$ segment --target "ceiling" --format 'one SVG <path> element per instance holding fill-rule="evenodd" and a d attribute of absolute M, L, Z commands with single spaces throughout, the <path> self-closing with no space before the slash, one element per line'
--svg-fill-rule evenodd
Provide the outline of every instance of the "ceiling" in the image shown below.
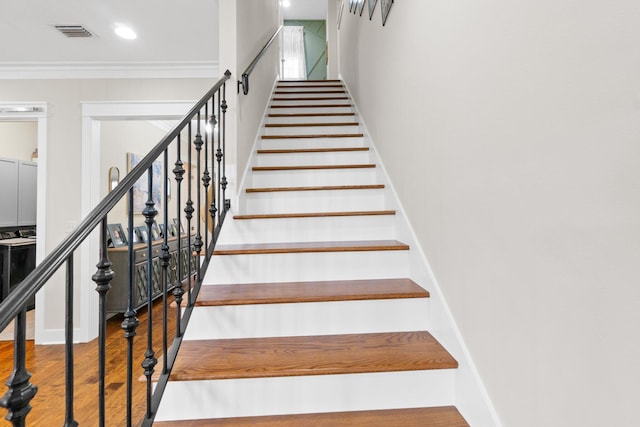
<path fill-rule="evenodd" d="M 324 20 L 327 16 L 327 0 L 289 0 L 290 6 L 281 8 L 283 19 L 294 19 L 317 20 Z"/>
<path fill-rule="evenodd" d="M 162 63 L 218 61 L 218 0 L 26 0 L 16 1 L 2 0 L 0 7 L 0 66 L 12 64 L 91 63 Z M 53 25 L 83 25 L 94 36 L 89 38 L 68 38 L 56 30 Z M 113 33 L 114 23 L 128 24 L 136 30 L 138 37 L 135 41 L 122 40 Z"/>
<path fill-rule="evenodd" d="M 168 73 L 184 69 L 184 76 L 210 76 L 213 69 L 217 72 L 218 52 L 218 0 L 0 0 L 0 78 L 33 78 L 104 77 L 117 76 L 124 68 L 130 77 L 133 70 L 143 76 L 164 76 L 148 74 L 150 70 L 173 69 Z M 326 19 L 328 0 L 289 0 L 291 4 L 289 8 L 281 8 L 284 19 Z M 93 34 L 88 38 L 68 38 L 55 29 L 54 25 L 81 25 Z M 137 40 L 125 40 L 114 35 L 115 23 L 130 25 L 138 34 Z M 71 76 L 70 71 L 82 73 Z"/>

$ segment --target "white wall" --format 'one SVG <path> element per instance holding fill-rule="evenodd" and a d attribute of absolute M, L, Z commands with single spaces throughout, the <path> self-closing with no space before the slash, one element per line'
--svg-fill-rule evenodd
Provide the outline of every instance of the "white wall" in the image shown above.
<path fill-rule="evenodd" d="M 32 154 L 37 147 L 37 122 L 33 121 L 0 121 L 0 157 L 31 161 Z"/>
<path fill-rule="evenodd" d="M 373 21 L 344 12 L 340 34 L 340 72 L 351 90 L 497 410 L 504 426 L 635 426 L 640 347 L 636 338 L 640 319 L 640 291 L 637 266 L 640 255 L 640 54 L 640 2 L 628 0 L 613 3 L 570 0 L 513 2 L 464 0 L 456 2 L 405 0 L 394 4 L 385 28 L 381 26 L 379 1 Z"/>
<path fill-rule="evenodd" d="M 237 95 L 236 81 L 240 79 L 243 72 L 277 29 L 280 24 L 279 17 L 279 0 L 220 0 L 219 9 L 221 35 L 220 40 L 220 64 L 228 64 L 233 76 L 228 85 L 227 92 L 227 99 L 230 105 L 238 106 L 229 109 L 227 115 L 227 141 L 236 141 L 235 145 L 229 146 L 228 168 L 236 170 L 227 174 L 236 185 L 243 175 L 261 122 L 278 72 L 279 60 L 279 44 L 277 40 L 262 58 L 250 76 L 250 90 L 248 95 Z"/>
<path fill-rule="evenodd" d="M 176 100 L 198 99 L 214 84 L 216 79 L 182 79 L 178 80 L 150 79 L 137 80 L 131 79 L 103 80 L 0 80 L 1 102 L 7 103 L 25 101 L 44 100 L 48 103 L 47 150 L 46 240 L 45 253 L 49 252 L 60 243 L 70 229 L 81 220 L 81 187 L 84 177 L 81 176 L 82 124 L 81 101 Z M 60 274 L 56 280 L 51 281 L 44 289 L 44 304 L 36 308 L 43 323 L 53 337 L 64 327 L 64 293 Z M 78 295 L 84 291 L 94 292 L 95 284 L 88 278 L 82 278 L 76 281 L 76 291 Z"/>

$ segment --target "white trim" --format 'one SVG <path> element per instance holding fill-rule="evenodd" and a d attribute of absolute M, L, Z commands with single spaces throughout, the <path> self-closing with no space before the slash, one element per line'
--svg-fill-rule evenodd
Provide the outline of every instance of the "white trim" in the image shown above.
<path fill-rule="evenodd" d="M 137 101 L 115 102 L 81 102 L 82 114 L 82 163 L 81 174 L 82 178 L 81 197 L 81 218 L 85 218 L 101 199 L 100 194 L 100 121 L 105 120 L 140 120 L 157 119 L 170 120 L 181 119 L 194 105 L 196 101 Z M 79 329 L 77 337 L 80 342 L 87 342 L 98 336 L 98 294 L 90 287 L 85 287 L 80 290 L 80 303 L 81 309 L 80 318 L 77 323 Z M 96 230 L 88 239 L 88 243 L 81 246 L 80 253 L 80 277 L 90 277 L 95 271 L 96 254 L 98 253 L 98 234 Z"/>
<path fill-rule="evenodd" d="M 11 102 L 13 103 L 2 104 L 2 107 L 14 108 L 27 107 L 35 107 L 40 111 L 9 113 L 0 113 L 0 121 L 32 121 L 37 122 L 37 137 L 38 159 L 37 186 L 37 201 L 36 224 L 37 229 L 36 248 L 36 264 L 38 264 L 44 259 L 46 252 L 46 214 L 47 209 L 46 205 L 47 183 L 47 157 L 48 153 L 47 146 L 48 125 L 47 108 L 48 106 L 46 102 Z M 40 344 L 45 329 L 44 316 L 41 312 L 45 306 L 45 297 L 43 291 L 36 293 L 35 326 L 35 342 Z"/>
<path fill-rule="evenodd" d="M 72 62 L 41 62 L 5 63 L 0 66 L 0 79 L 98 79 L 109 78 L 113 79 L 126 78 L 214 78 L 220 76 L 218 61 L 185 61 L 183 62 L 141 62 L 137 63 L 103 62 L 88 63 Z"/>

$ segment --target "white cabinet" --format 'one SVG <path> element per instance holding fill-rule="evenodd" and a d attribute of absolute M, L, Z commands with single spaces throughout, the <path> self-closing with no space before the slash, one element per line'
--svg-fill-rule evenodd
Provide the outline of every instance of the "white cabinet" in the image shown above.
<path fill-rule="evenodd" d="M 37 198 L 37 163 L 16 160 L 0 158 L 0 227 L 32 226 L 36 224 Z"/>

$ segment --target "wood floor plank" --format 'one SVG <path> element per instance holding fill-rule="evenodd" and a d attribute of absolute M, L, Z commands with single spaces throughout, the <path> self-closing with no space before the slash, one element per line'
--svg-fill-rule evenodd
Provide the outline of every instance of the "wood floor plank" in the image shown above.
<path fill-rule="evenodd" d="M 257 154 L 288 154 L 311 153 L 318 153 L 341 152 L 347 152 L 370 151 L 369 147 L 329 147 L 327 148 L 317 148 L 295 149 L 261 149 L 257 150 Z"/>
<path fill-rule="evenodd" d="M 360 216 L 396 215 L 396 210 L 382 210 L 380 211 L 367 211 L 323 212 L 296 213 L 262 214 L 257 214 L 235 215 L 232 219 L 240 220 L 263 219 L 301 218 L 337 217 Z"/>
<path fill-rule="evenodd" d="M 251 168 L 253 172 L 281 171 L 315 170 L 324 170 L 347 169 L 365 169 L 376 168 L 376 164 L 352 164 L 338 165 L 334 164 L 332 165 L 307 165 L 285 166 L 257 166 Z"/>
<path fill-rule="evenodd" d="M 205 420 L 187 420 L 171 422 L 161 422 L 153 424 L 162 427 L 307 427 L 442 427 L 469 427 L 469 425 L 457 409 L 453 405 L 444 407 L 418 408 L 328 413 L 266 416 L 258 417 L 229 418 Z"/>
<path fill-rule="evenodd" d="M 302 134 L 296 135 L 262 135 L 261 139 L 265 140 L 278 139 L 308 139 L 331 138 L 361 138 L 365 135 L 362 133 L 355 133 L 351 134 L 312 134 L 306 135 Z"/>
<path fill-rule="evenodd" d="M 398 279 L 355 280 L 300 282 L 258 283 L 202 286 L 196 306 L 214 306 L 287 303 L 337 301 L 346 301 L 380 299 L 417 298 L 429 298 L 429 293 L 409 278 L 400 278 Z"/>
<path fill-rule="evenodd" d="M 214 251 L 214 255 L 238 255 L 261 254 L 302 253 L 331 252 L 383 251 L 404 250 L 409 250 L 409 245 L 395 240 L 367 240 L 365 241 L 338 241 L 316 242 L 294 242 L 272 243 L 246 244 L 222 245 L 218 245 Z"/>
<path fill-rule="evenodd" d="M 259 188 L 247 188 L 245 192 L 249 193 L 278 192 L 301 191 L 323 191 L 346 190 L 365 190 L 384 189 L 384 184 L 374 184 L 372 185 L 355 185 L 333 186 L 319 186 L 297 187 L 281 187 Z"/>
<path fill-rule="evenodd" d="M 290 376 L 327 375 L 445 369 L 458 368 L 458 363 L 428 331 L 382 333 L 233 339 L 183 341 L 178 358 L 171 373 L 171 380 L 176 381 L 279 377 Z"/>

